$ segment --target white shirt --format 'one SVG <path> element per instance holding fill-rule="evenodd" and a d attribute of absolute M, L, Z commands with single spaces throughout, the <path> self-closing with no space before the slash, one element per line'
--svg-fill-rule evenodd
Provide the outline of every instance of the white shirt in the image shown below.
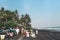
<path fill-rule="evenodd" d="M 17 35 L 19 33 L 19 29 L 16 29 Z"/>
<path fill-rule="evenodd" d="M 26 31 L 26 37 L 29 37 L 29 33 L 30 32 Z"/>
<path fill-rule="evenodd" d="M 38 34 L 38 30 L 36 30 L 36 34 Z"/>

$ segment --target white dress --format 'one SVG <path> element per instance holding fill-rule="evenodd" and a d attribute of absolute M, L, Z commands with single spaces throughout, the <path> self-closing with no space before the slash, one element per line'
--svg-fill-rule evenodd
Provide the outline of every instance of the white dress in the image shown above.
<path fill-rule="evenodd" d="M 26 37 L 29 37 L 29 32 L 26 32 Z"/>

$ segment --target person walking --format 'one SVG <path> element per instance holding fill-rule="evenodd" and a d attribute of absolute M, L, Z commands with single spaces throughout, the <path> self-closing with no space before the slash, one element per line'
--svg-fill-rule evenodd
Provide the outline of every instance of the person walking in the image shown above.
<path fill-rule="evenodd" d="M 29 37 L 30 36 L 28 30 L 26 30 L 26 37 Z"/>
<path fill-rule="evenodd" d="M 38 30 L 36 30 L 36 34 L 38 34 Z"/>
<path fill-rule="evenodd" d="M 19 28 L 17 26 L 16 31 L 16 33 L 19 34 Z"/>

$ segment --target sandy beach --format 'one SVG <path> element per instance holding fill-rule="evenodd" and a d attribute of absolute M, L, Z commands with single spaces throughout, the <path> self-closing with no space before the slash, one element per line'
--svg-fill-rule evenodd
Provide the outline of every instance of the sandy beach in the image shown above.
<path fill-rule="evenodd" d="M 22 40 L 60 40 L 60 32 L 55 31 L 51 30 L 38 30 L 39 33 L 38 34 L 36 38 L 29 37 L 29 38 L 24 37 L 24 39 Z M 34 30 L 35 30 L 35 29 L 34 28 Z"/>

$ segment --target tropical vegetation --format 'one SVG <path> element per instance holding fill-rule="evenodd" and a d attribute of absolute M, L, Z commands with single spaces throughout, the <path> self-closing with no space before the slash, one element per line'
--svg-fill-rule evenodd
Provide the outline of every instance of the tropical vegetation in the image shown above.
<path fill-rule="evenodd" d="M 23 28 L 28 29 L 32 28 L 31 27 L 31 19 L 30 17 L 26 12 L 25 16 L 23 13 L 20 18 L 17 10 L 13 11 L 9 10 L 5 10 L 3 6 L 0 10 L 0 28 L 8 28 L 12 27 L 13 28 L 17 26 L 17 25 L 20 26 L 20 24 Z"/>

